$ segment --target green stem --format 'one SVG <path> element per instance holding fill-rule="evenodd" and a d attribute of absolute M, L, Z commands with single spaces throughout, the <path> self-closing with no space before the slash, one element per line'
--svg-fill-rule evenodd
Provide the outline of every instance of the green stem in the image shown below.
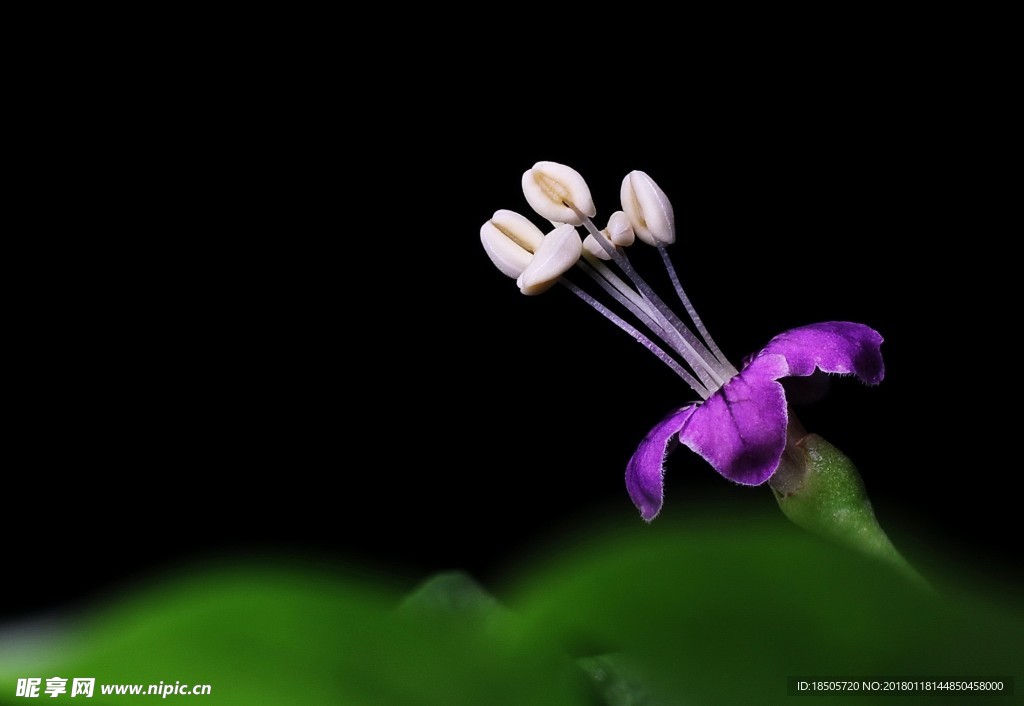
<path fill-rule="evenodd" d="M 928 584 L 897 550 L 878 523 L 857 469 L 849 458 L 819 435 L 806 433 L 791 413 L 789 437 L 780 467 L 769 483 L 783 513 L 798 526 L 810 532 L 831 539 L 862 553 L 887 563 L 912 580 L 922 585 Z"/>

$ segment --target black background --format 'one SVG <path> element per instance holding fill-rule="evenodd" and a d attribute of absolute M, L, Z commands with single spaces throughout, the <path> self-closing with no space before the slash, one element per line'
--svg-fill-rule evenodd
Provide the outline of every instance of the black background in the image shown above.
<path fill-rule="evenodd" d="M 806 428 L 824 435 L 857 461 L 882 522 L 910 554 L 937 552 L 985 576 L 1020 585 L 1014 478 L 1021 467 L 1014 380 L 1019 268 L 999 243 L 1018 231 L 1003 163 L 1000 108 L 965 84 L 867 80 L 852 73 L 832 81 L 672 87 L 675 107 L 614 86 L 602 97 L 561 98 L 413 82 L 400 92 L 281 81 L 273 91 L 217 88 L 108 131 L 111 148 L 97 166 L 97 202 L 81 197 L 80 244 L 53 248 L 25 303 L 24 363 L 12 373 L 28 392 L 16 398 L 2 527 L 8 548 L 6 615 L 79 602 L 131 579 L 197 558 L 280 552 L 321 555 L 410 577 L 458 566 L 487 579 L 581 521 L 636 516 L 621 480 L 625 463 L 650 426 L 693 395 L 660 363 L 561 289 L 528 299 L 489 263 L 479 244 L 478 228 L 499 207 L 529 213 L 519 187 L 520 174 L 538 160 L 564 161 L 585 175 L 597 203 L 599 224 L 617 208 L 620 179 L 632 168 L 648 171 L 673 200 L 679 237 L 671 252 L 690 295 L 718 342 L 736 364 L 784 329 L 824 320 L 862 321 L 883 333 L 888 378 L 876 388 L 834 379 L 825 398 L 799 411 Z M 684 515 L 705 503 L 769 491 L 733 486 L 684 448 L 670 459 L 665 516 Z M 636 255 L 646 272 L 659 272 L 649 252 Z"/>

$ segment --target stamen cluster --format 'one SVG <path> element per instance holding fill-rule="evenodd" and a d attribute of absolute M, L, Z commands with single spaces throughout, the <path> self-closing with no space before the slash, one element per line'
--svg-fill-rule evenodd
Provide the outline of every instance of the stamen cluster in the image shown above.
<path fill-rule="evenodd" d="M 499 210 L 481 227 L 480 236 L 486 252 L 499 271 L 515 280 L 522 293 L 535 296 L 560 283 L 653 353 L 682 378 L 704 400 L 738 373 L 714 342 L 683 290 L 665 247 L 675 242 L 675 220 L 673 208 L 665 193 L 650 176 L 641 171 L 632 171 L 621 181 L 620 198 L 622 209 L 611 214 L 604 229 L 599 230 L 592 220 L 597 212 L 589 187 L 579 173 L 567 166 L 553 162 L 538 162 L 522 176 L 522 190 L 531 208 L 554 226 L 546 235 L 527 218 L 513 211 Z M 638 274 L 624 252 L 637 240 L 657 248 L 678 296 L 696 332 L 683 322 Z M 633 324 L 572 282 L 566 275 L 574 268 L 593 280 L 603 292 L 632 317 Z M 584 240 L 575 229 L 581 225 L 588 232 Z"/>

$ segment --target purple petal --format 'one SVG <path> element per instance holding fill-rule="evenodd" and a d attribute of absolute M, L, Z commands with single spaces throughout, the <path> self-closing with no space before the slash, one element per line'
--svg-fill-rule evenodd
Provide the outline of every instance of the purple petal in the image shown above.
<path fill-rule="evenodd" d="M 648 433 L 627 465 L 626 476 L 627 489 L 632 500 L 639 510 L 643 519 L 649 522 L 657 516 L 663 503 L 663 466 L 665 458 L 675 444 L 675 436 L 698 407 L 691 405 L 674 412 L 660 422 Z"/>
<path fill-rule="evenodd" d="M 679 433 L 679 441 L 703 457 L 721 474 L 732 481 L 746 485 L 758 485 L 766 481 L 776 470 L 786 443 L 787 409 L 784 390 L 776 380 L 785 372 L 785 361 L 774 357 L 757 361 L 729 381 L 698 408 Z"/>
<path fill-rule="evenodd" d="M 868 384 L 878 384 L 884 378 L 884 368 L 880 348 L 883 338 L 878 332 L 862 324 L 846 322 L 825 322 L 789 330 L 773 338 L 756 357 L 779 355 L 785 358 L 789 370 L 782 376 L 810 376 L 816 367 L 827 373 L 853 374 Z"/>
<path fill-rule="evenodd" d="M 826 322 L 790 330 L 777 336 L 753 358 L 746 368 L 705 401 L 694 413 L 679 434 L 679 441 L 706 459 L 720 474 L 740 484 L 757 485 L 767 481 L 777 468 L 786 443 L 788 415 L 784 390 L 777 380 L 789 376 L 810 376 L 816 367 L 828 373 L 854 374 L 868 384 L 877 384 L 885 375 L 880 349 L 882 336 L 868 326 L 846 322 Z"/>
<path fill-rule="evenodd" d="M 854 374 L 868 384 L 877 384 L 885 375 L 880 349 L 883 339 L 876 331 L 864 325 L 845 322 L 827 322 L 790 330 L 776 337 L 737 375 L 702 403 L 678 410 L 654 427 L 644 440 L 628 464 L 626 478 L 628 492 L 645 520 L 651 521 L 659 512 L 663 501 L 663 464 L 665 456 L 677 442 L 684 444 L 707 460 L 720 474 L 740 484 L 758 485 L 768 480 L 777 468 L 786 443 L 788 416 L 785 394 L 777 379 L 789 376 L 809 376 L 817 367 L 827 373 Z"/>

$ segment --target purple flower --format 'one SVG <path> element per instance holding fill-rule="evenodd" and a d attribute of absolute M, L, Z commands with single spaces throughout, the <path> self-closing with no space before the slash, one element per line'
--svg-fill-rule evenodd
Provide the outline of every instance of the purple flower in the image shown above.
<path fill-rule="evenodd" d="M 702 456 L 723 476 L 743 485 L 759 485 L 770 479 L 777 470 L 787 442 L 788 410 L 784 391 L 778 380 L 790 376 L 809 376 L 816 368 L 828 373 L 853 374 L 869 384 L 879 383 L 885 373 L 880 352 L 881 336 L 869 327 L 857 323 L 831 322 L 797 328 L 777 336 L 739 371 L 731 364 L 713 340 L 684 291 L 666 249 L 676 240 L 674 211 L 664 191 L 645 172 L 633 171 L 623 179 L 620 191 L 621 211 L 612 214 L 604 231 L 594 224 L 596 209 L 585 181 L 574 169 L 552 162 L 539 162 L 523 175 L 524 194 L 537 213 L 559 225 L 546 237 L 523 216 L 501 209 L 480 230 L 485 251 L 501 272 L 516 279 L 523 294 L 538 294 L 559 283 L 653 353 L 703 400 L 677 410 L 650 431 L 628 464 L 626 476 L 627 491 L 647 522 L 657 515 L 663 503 L 663 465 L 666 454 L 681 442 Z M 677 296 L 694 329 L 681 319 L 637 272 L 623 250 L 637 240 L 657 248 Z M 588 292 L 569 278 L 580 275 L 590 279 L 594 285 Z M 595 295 L 607 297 L 632 319 L 628 320 L 601 301 Z M 589 234 L 581 244 L 572 226 L 583 226 Z"/>
<path fill-rule="evenodd" d="M 788 417 L 785 393 L 779 379 L 792 376 L 810 376 L 816 368 L 828 373 L 855 375 L 867 384 L 878 384 L 885 375 L 880 349 L 883 338 L 874 330 L 861 324 L 844 322 L 827 322 L 793 329 L 775 337 L 744 368 L 701 403 L 694 403 L 673 412 L 649 432 L 629 462 L 626 473 L 626 483 L 629 494 L 645 520 L 650 521 L 659 514 L 663 501 L 663 465 L 667 453 L 682 443 L 703 457 L 724 477 L 742 485 L 759 485 L 768 480 L 777 469 L 786 444 Z"/>

